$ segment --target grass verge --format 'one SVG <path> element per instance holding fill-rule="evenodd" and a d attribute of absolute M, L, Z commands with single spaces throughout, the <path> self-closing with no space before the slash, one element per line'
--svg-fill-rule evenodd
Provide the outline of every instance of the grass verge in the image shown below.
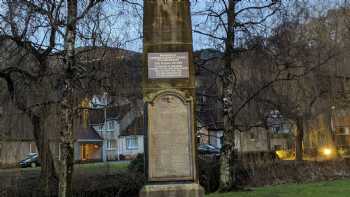
<path fill-rule="evenodd" d="M 219 193 L 215 193 L 205 196 L 208 197 L 350 197 L 350 179 L 346 180 L 339 180 L 323 182 L 316 183 L 298 184 L 290 184 L 274 186 L 263 187 L 257 188 L 252 188 L 252 191 L 242 192 Z"/>
<path fill-rule="evenodd" d="M 105 162 L 107 163 L 101 162 L 97 162 L 99 163 L 94 163 L 80 164 L 76 164 L 74 165 L 75 169 L 91 171 L 106 169 L 121 170 L 127 169 L 127 168 L 129 164 L 128 162 Z"/>

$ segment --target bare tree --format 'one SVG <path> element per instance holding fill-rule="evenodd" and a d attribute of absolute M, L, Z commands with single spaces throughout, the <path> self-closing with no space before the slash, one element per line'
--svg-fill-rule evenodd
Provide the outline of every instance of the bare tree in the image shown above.
<path fill-rule="evenodd" d="M 60 196 L 72 196 L 71 179 L 73 171 L 73 120 L 76 113 L 77 106 L 75 101 L 76 91 L 84 69 L 76 64 L 75 59 L 76 38 L 79 21 L 85 18 L 94 7 L 103 1 L 97 0 L 92 0 L 87 2 L 69 1 L 2 1 L 1 4 L 5 9 L 1 12 L 1 39 L 2 47 L 8 47 L 10 53 L 17 54 L 8 58 L 1 62 L 0 78 L 6 82 L 8 91 L 16 107 L 28 115 L 33 125 L 34 135 L 42 163 L 41 174 L 45 190 L 49 192 L 49 186 L 55 184 L 56 178 L 55 168 L 58 175 Z M 61 106 L 62 109 L 60 117 L 61 121 L 62 160 L 55 164 L 53 156 L 51 152 L 48 134 L 49 133 L 42 128 L 46 120 L 48 108 L 52 106 Z M 22 64 L 25 60 L 29 64 Z M 65 6 L 67 6 L 67 14 L 65 11 Z M 63 44 L 60 40 L 64 40 Z"/>
<path fill-rule="evenodd" d="M 241 1 L 214 1 L 194 12 L 195 16 L 203 18 L 205 24 L 195 24 L 194 32 L 209 38 L 223 55 L 214 57 L 221 59 L 221 72 L 213 70 L 213 75 L 220 79 L 222 89 L 221 98 L 223 102 L 224 120 L 224 141 L 223 156 L 221 160 L 221 189 L 233 189 L 235 185 L 235 169 L 239 162 L 235 160 L 234 145 L 236 131 L 247 131 L 254 127 L 268 127 L 266 117 L 271 110 L 279 110 L 285 117 L 294 121 L 297 126 L 296 141 L 297 160 L 302 160 L 302 142 L 307 120 L 311 119 L 314 115 L 317 104 L 329 94 L 329 90 L 318 90 L 319 81 L 324 76 L 319 73 L 327 72 L 331 61 L 337 56 L 339 51 L 326 35 L 325 26 L 322 21 L 311 20 L 307 2 L 303 4 L 296 1 L 247 2 Z M 285 95 L 280 91 L 284 91 L 291 94 Z M 213 58 L 208 58 L 204 61 L 212 61 Z M 268 20 L 274 18 L 274 22 Z"/>
<path fill-rule="evenodd" d="M 235 115 L 238 114 L 233 107 L 233 99 L 236 83 L 235 69 L 233 63 L 234 55 L 241 51 L 237 45 L 239 35 L 250 35 L 253 31 L 255 26 L 262 24 L 277 11 L 280 4 L 280 1 L 267 1 L 262 3 L 257 1 L 244 1 L 228 0 L 226 1 L 216 1 L 206 2 L 205 8 L 194 13 L 195 15 L 204 16 L 205 18 L 205 23 L 212 22 L 210 27 L 206 28 L 201 28 L 204 24 L 199 24 L 195 25 L 194 32 L 208 37 L 218 43 L 218 45 L 224 52 L 223 58 L 224 66 L 220 75 L 222 85 L 221 98 L 223 103 L 224 135 L 224 142 L 221 160 L 221 173 L 220 184 L 221 190 L 231 190 L 236 186 L 235 183 L 234 172 L 237 165 L 237 161 L 235 161 L 235 152 L 234 148 L 236 124 Z M 241 107 L 237 110 L 240 111 Z"/>
<path fill-rule="evenodd" d="M 14 57 L 14 65 L 9 65 L 9 59 L 5 59 L 2 63 L 1 78 L 6 81 L 8 90 L 16 107 L 28 115 L 33 125 L 33 129 L 34 135 L 42 163 L 41 174 L 46 190 L 50 184 L 56 182 L 56 176 L 54 172 L 54 167 L 52 155 L 50 152 L 47 133 L 42 128 L 44 118 L 40 114 L 46 106 L 45 102 L 34 103 L 26 99 L 34 99 L 41 97 L 38 95 L 30 95 L 31 98 L 26 97 L 25 93 L 21 94 L 20 89 L 29 88 L 33 90 L 40 86 L 49 74 L 48 69 L 48 59 L 50 54 L 54 51 L 56 46 L 55 42 L 59 33 L 59 29 L 63 26 L 63 22 L 61 14 L 61 10 L 63 5 L 63 1 L 50 2 L 46 1 L 34 3 L 27 1 L 2 1 L 1 4 L 4 9 L 1 14 L 1 39 L 3 48 L 8 46 L 13 55 L 20 50 L 22 55 Z M 24 57 L 32 63 L 33 68 L 24 67 L 19 64 Z M 40 41 L 36 35 L 43 29 L 46 36 Z M 45 5 L 48 9 L 41 8 Z M 47 104 L 55 101 L 50 100 Z M 21 82 L 26 80 L 26 84 Z M 50 27 L 44 29 L 46 26 Z"/>

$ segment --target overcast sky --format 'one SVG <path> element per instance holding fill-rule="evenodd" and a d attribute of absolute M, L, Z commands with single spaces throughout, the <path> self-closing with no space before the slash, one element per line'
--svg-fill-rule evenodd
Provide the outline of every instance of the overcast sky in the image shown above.
<path fill-rule="evenodd" d="M 140 5 L 131 6 L 128 4 L 124 4 L 119 1 L 106 1 L 102 4 L 104 12 L 103 15 L 98 18 L 89 18 L 90 22 L 87 24 L 91 26 L 91 21 L 101 21 L 99 25 L 104 38 L 108 38 L 107 46 L 123 48 L 135 51 L 142 52 L 142 21 L 143 15 L 142 6 L 143 0 L 133 0 L 138 2 Z M 207 6 L 216 1 L 217 5 L 214 9 L 220 10 L 223 6 L 219 4 L 223 1 L 221 0 L 191 0 L 191 10 L 193 14 L 192 21 L 194 31 L 195 30 L 203 31 L 207 33 L 211 32 L 217 23 L 213 20 L 209 20 L 207 21 L 205 16 L 195 15 L 198 11 L 205 10 Z M 297 1 L 300 5 L 307 4 L 307 10 L 312 16 L 316 17 L 320 15 L 324 15 L 328 10 L 342 4 L 345 0 L 299 0 Z M 222 42 L 214 39 L 210 39 L 206 36 L 201 35 L 197 33 L 193 33 L 193 46 L 195 51 L 204 48 L 212 48 L 223 49 Z M 271 17 L 262 25 L 255 26 L 248 29 L 251 36 L 258 35 L 268 36 L 272 28 L 277 25 L 280 18 L 279 14 Z M 266 10 L 259 13 L 250 12 L 248 13 L 242 13 L 238 18 L 243 21 L 247 18 L 252 18 L 256 15 L 266 14 L 270 10 Z M 271 0 L 245 0 L 246 3 L 242 3 L 240 8 L 252 5 L 263 4 Z M 296 14 L 291 4 L 292 0 L 282 0 L 284 8 L 288 8 L 290 15 Z M 46 28 L 41 34 L 40 32 L 31 38 L 35 43 L 39 43 L 43 38 L 47 40 L 44 35 L 45 35 Z M 240 32 L 236 34 L 237 42 L 244 42 L 243 38 L 248 37 Z M 222 28 L 218 28 L 218 31 L 215 32 L 215 36 L 220 37 L 224 37 L 224 33 Z M 88 46 L 88 41 L 78 40 L 78 45 L 83 46 Z M 81 34 L 89 35 L 86 29 L 79 29 Z M 58 40 L 58 42 L 62 42 L 62 40 Z M 39 38 L 39 41 L 34 40 Z M 0 12 L 2 12 L 1 7 Z"/>
<path fill-rule="evenodd" d="M 120 38 L 120 40 L 124 40 L 122 47 L 127 49 L 142 52 L 142 39 L 139 37 L 142 36 L 142 9 L 136 6 L 132 8 L 128 8 L 128 11 L 124 13 L 129 16 L 132 15 L 132 17 L 124 17 L 121 22 L 119 26 L 115 28 L 116 32 L 120 31 L 118 35 Z M 314 17 L 317 17 L 326 13 L 328 9 L 331 9 L 343 4 L 345 0 L 300 0 L 297 2 L 301 5 L 306 4 L 308 13 Z M 194 50 L 198 50 L 202 48 L 220 48 L 220 42 L 217 40 L 210 39 L 206 36 L 200 35 L 196 33 L 193 33 L 193 42 Z M 275 20 L 281 16 L 277 15 L 273 17 L 266 21 L 265 26 L 255 27 L 252 30 L 255 34 L 268 33 L 271 28 L 277 24 L 277 20 Z M 211 24 L 207 21 L 203 22 L 206 18 L 198 16 L 192 16 L 193 29 L 201 30 L 208 30 L 207 27 L 213 27 L 213 24 Z M 215 0 L 192 0 L 192 8 L 191 6 L 192 13 L 196 13 L 200 10 L 204 10 L 208 4 L 212 3 Z M 293 5 L 295 8 L 295 4 L 291 5 L 291 1 L 287 0 L 283 0 L 284 4 L 284 8 L 290 8 L 290 15 L 297 14 L 292 11 Z M 260 0 L 249 0 L 250 4 L 260 3 L 265 2 Z M 138 9 L 138 14 L 135 15 L 135 10 Z M 241 6 L 249 6 L 249 2 L 248 4 L 244 4 Z M 218 33 L 218 37 L 223 36 L 222 34 Z M 143 2 L 142 0 L 139 0 L 139 4 Z M 127 33 L 124 32 L 127 28 Z M 250 17 L 252 14 L 250 12 Z M 220 9 L 220 6 L 217 7 Z"/>

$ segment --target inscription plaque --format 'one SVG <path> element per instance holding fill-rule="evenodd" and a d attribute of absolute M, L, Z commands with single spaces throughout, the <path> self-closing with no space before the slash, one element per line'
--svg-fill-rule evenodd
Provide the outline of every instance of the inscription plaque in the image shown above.
<path fill-rule="evenodd" d="M 157 79 L 178 78 L 188 78 L 189 76 L 189 66 L 188 53 L 186 52 L 175 52 L 173 53 L 148 53 L 148 78 L 151 79 Z"/>
<path fill-rule="evenodd" d="M 149 117 L 148 122 L 148 140 L 149 164 L 148 168 L 149 170 L 149 181 L 189 180 L 193 180 L 193 168 L 191 140 L 191 118 L 190 114 L 191 110 L 190 104 L 184 101 L 176 95 L 168 94 L 164 94 L 155 99 L 152 104 L 148 104 L 148 113 Z"/>

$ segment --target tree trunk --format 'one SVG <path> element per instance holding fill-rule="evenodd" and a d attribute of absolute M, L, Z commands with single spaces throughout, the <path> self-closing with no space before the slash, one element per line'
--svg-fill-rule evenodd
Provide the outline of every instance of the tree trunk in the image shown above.
<path fill-rule="evenodd" d="M 304 124 L 303 117 L 298 117 L 297 120 L 296 125 L 297 123 L 297 128 L 295 148 L 296 161 L 302 161 L 303 159 L 303 142 L 304 128 Z"/>
<path fill-rule="evenodd" d="M 57 183 L 57 178 L 54 167 L 53 155 L 50 149 L 50 145 L 48 137 L 46 132 L 43 131 L 41 127 L 42 123 L 41 119 L 39 116 L 33 115 L 30 117 L 33 127 L 33 131 L 41 163 L 40 184 L 40 188 L 42 189 L 45 194 L 49 196 L 53 191 Z"/>
<path fill-rule="evenodd" d="M 224 71 L 222 92 L 222 96 L 224 108 L 224 112 L 223 116 L 224 120 L 224 139 L 221 158 L 220 161 L 220 190 L 225 191 L 232 190 L 235 186 L 235 176 L 234 178 L 235 170 L 235 153 L 234 149 L 235 145 L 234 143 L 235 139 L 234 130 L 234 121 L 232 115 L 232 102 L 233 80 L 234 82 L 233 73 L 233 69 L 231 66 L 234 47 L 234 38 L 235 34 L 234 30 L 235 16 L 235 0 L 229 0 L 229 6 L 227 12 L 228 25 L 227 32 L 227 37 L 225 43 L 225 49 L 224 60 L 225 64 Z"/>
<path fill-rule="evenodd" d="M 234 136 L 234 132 L 230 133 L 226 133 L 224 138 L 224 142 L 221 153 L 220 162 L 220 191 L 230 191 L 236 188 L 235 172 L 238 164 L 236 158 L 236 154 L 234 148 L 234 142 L 235 138 Z"/>
<path fill-rule="evenodd" d="M 20 102 L 16 99 L 13 100 L 17 108 L 26 114 L 30 120 L 33 127 L 33 134 L 36 146 L 37 146 L 39 157 L 41 163 L 40 182 L 39 187 L 42 192 L 49 196 L 56 188 L 57 184 L 57 178 L 55 170 L 54 161 L 52 153 L 50 149 L 50 145 L 47 133 L 42 128 L 43 123 L 40 113 L 43 110 L 38 110 L 39 114 L 35 114 L 31 109 L 28 109 L 24 103 Z"/>
<path fill-rule="evenodd" d="M 73 195 L 72 188 L 72 178 L 74 166 L 74 135 L 73 130 L 74 112 L 74 108 L 73 87 L 72 83 L 74 76 L 73 70 L 75 63 L 75 58 L 74 60 L 75 52 L 76 27 L 77 21 L 77 0 L 67 0 L 67 25 L 64 45 L 65 51 L 65 57 L 64 57 L 66 65 L 65 76 L 65 88 L 63 92 L 63 96 L 61 104 L 62 108 L 61 115 L 61 122 L 62 128 L 61 133 L 61 137 L 62 145 L 61 143 L 62 158 L 60 171 L 59 190 L 59 197 L 70 197 Z"/>
<path fill-rule="evenodd" d="M 62 103 L 61 125 L 63 126 L 61 134 L 61 154 L 62 158 L 61 158 L 59 174 L 60 174 L 59 179 L 59 197 L 72 197 L 72 178 L 74 166 L 74 147 L 73 124 L 73 112 L 70 107 L 70 99 L 64 99 Z"/>
<path fill-rule="evenodd" d="M 272 149 L 271 144 L 271 138 L 273 135 L 269 129 L 267 129 L 266 138 L 267 136 L 267 150 L 270 151 L 274 151 L 276 150 Z"/>

